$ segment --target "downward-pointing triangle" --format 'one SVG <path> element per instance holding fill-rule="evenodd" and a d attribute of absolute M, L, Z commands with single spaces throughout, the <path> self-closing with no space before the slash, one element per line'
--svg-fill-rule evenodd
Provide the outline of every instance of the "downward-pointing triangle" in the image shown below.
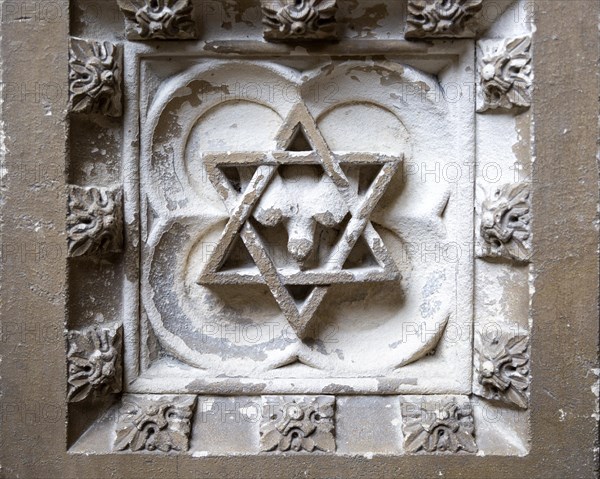
<path fill-rule="evenodd" d="M 287 285 L 287 289 L 290 294 L 296 303 L 299 307 L 300 310 L 303 304 L 308 298 L 315 288 L 314 286 L 296 285 Z"/>
<path fill-rule="evenodd" d="M 308 291 L 304 289 L 299 290 L 294 287 L 290 289 L 289 285 L 286 289 L 289 295 L 289 298 L 296 303 L 295 307 L 289 304 L 289 302 L 278 300 L 279 303 L 287 317 L 290 324 L 298 336 L 302 338 L 306 336 L 307 331 L 311 325 L 313 319 L 318 308 L 322 302 L 328 290 L 328 286 L 319 286 L 313 287 L 306 297 L 305 301 L 297 301 L 292 292 L 294 292 L 302 297 Z M 290 311 L 293 307 L 294 311 Z"/>

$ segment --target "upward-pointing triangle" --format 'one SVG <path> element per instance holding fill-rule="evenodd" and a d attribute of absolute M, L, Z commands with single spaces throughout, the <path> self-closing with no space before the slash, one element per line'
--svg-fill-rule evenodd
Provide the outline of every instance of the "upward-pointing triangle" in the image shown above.
<path fill-rule="evenodd" d="M 292 151 L 301 152 L 314 151 L 314 149 L 306 136 L 306 134 L 301 124 L 299 122 L 295 128 L 293 135 L 289 144 L 286 149 L 286 151 Z"/>
<path fill-rule="evenodd" d="M 318 129 L 314 119 L 304 104 L 299 103 L 294 106 L 275 137 L 278 146 L 281 150 L 294 151 L 314 151 L 318 153 L 322 165 L 325 171 L 332 179 L 335 184 L 342 188 L 348 187 L 348 181 L 341 168 L 335 159 L 326 142 Z M 304 141 L 300 144 L 306 147 L 305 143 L 309 145 L 309 150 L 293 150 L 289 149 L 295 142 L 296 137 L 301 133 Z"/>

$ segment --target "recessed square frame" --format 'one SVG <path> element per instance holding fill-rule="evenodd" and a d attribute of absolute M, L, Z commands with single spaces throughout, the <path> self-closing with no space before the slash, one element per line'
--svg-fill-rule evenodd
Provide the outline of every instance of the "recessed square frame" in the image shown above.
<path fill-rule="evenodd" d="M 414 363 L 397 369 L 398 374 L 361 374 L 329 377 L 326 373 L 312 377 L 303 383 L 296 377 L 247 376 L 236 372 L 229 380 L 221 371 L 211 372 L 166 360 L 151 361 L 147 348 L 149 331 L 153 328 L 148 320 L 151 292 L 148 281 L 129 281 L 124 292 L 125 393 L 159 393 L 246 394 L 255 392 L 266 394 L 314 394 L 342 391 L 360 394 L 470 394 L 472 379 L 472 351 L 473 303 L 467 299 L 473 297 L 473 226 L 470 215 L 474 207 L 474 179 L 472 174 L 463 174 L 458 182 L 446 182 L 440 177 L 431 180 L 429 195 L 445 187 L 448 197 L 453 194 L 454 235 L 445 240 L 448 245 L 468 245 L 447 273 L 454 275 L 451 310 L 442 317 L 427 322 L 402 325 L 401 337 L 414 335 L 423 346 L 423 352 L 414 354 Z M 130 239 L 141 233 L 142 241 L 130 241 L 125 261 L 133 267 L 139 261 L 143 265 L 147 249 L 144 243 L 151 233 L 148 195 L 167 197 L 167 193 L 154 194 L 161 177 L 150 166 L 152 151 L 149 142 L 155 122 L 149 112 L 155 102 L 167 105 L 164 97 L 170 93 L 160 89 L 164 82 L 172 89 L 179 78 L 201 78 L 202 64 L 217 61 L 226 66 L 228 62 L 256 62 L 304 67 L 308 71 L 317 70 L 325 65 L 340 65 L 354 58 L 358 60 L 385 55 L 385 61 L 397 65 L 407 65 L 424 75 L 440 76 L 442 83 L 461 88 L 464 99 L 447 101 L 441 91 L 413 91 L 409 83 L 401 85 L 401 103 L 438 103 L 445 106 L 445 113 L 452 121 L 447 127 L 457 131 L 449 157 L 438 163 L 437 168 L 460 164 L 469 172 L 475 166 L 475 114 L 472 107 L 474 60 L 473 41 L 457 41 L 431 46 L 397 41 L 374 47 L 366 45 L 349 55 L 334 46 L 317 53 L 299 52 L 290 56 L 286 47 L 239 43 L 234 60 L 229 54 L 209 53 L 171 44 L 163 45 L 159 51 L 143 44 L 128 43 L 125 55 L 128 74 L 125 81 L 126 113 L 124 120 L 130 127 L 125 129 L 123 154 L 126 198 L 125 213 Z M 447 356 L 445 370 L 442 359 L 437 363 L 430 357 L 425 365 L 420 357 L 437 347 Z M 425 162 L 418 156 L 412 164 L 423 168 L 414 181 L 424 181 L 426 174 Z M 246 99 L 236 91 L 222 102 Z M 412 181 L 410 167 L 398 173 Z M 181 180 L 177 170 L 177 180 L 186 190 L 188 179 Z M 415 257 L 426 258 L 427 252 L 417 251 Z M 440 262 L 439 251 L 429 262 Z M 444 336 L 445 329 L 453 334 L 448 341 Z M 427 149 L 427 141 L 422 141 L 421 149 Z M 426 218 L 437 215 L 432 209 Z M 439 194 L 441 203 L 449 199 Z M 166 69 L 162 77 L 155 72 Z M 177 203 L 175 194 L 169 201 Z M 427 372 L 436 371 L 428 378 Z M 179 141 L 187 142 L 187 136 Z"/>

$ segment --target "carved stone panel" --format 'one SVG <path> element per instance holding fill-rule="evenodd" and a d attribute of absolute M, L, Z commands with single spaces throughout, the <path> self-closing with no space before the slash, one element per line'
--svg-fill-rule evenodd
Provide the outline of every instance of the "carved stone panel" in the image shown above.
<path fill-rule="evenodd" d="M 468 103 L 447 104 L 434 100 L 443 94 L 433 78 L 411 65 L 392 62 L 322 61 L 303 72 L 268 61 L 240 60 L 236 62 L 211 60 L 191 64 L 147 93 L 142 84 L 140 161 L 142 198 L 142 306 L 158 346 L 187 370 L 176 379 L 179 388 L 211 389 L 220 383 L 233 392 L 240 389 L 236 377 L 248 378 L 249 384 L 270 384 L 265 392 L 321 393 L 332 386 L 328 376 L 339 378 L 335 382 L 361 392 L 376 391 L 381 381 L 394 391 L 462 393 L 470 388 L 470 336 L 471 308 L 468 301 L 456 301 L 457 295 L 470 298 L 472 285 L 471 259 L 465 254 L 453 261 L 422 261 L 424 243 L 434 250 L 447 243 L 468 244 L 474 227 L 468 213 L 473 206 L 469 193 L 456 194 L 450 181 L 425 183 L 405 175 L 407 161 L 433 169 L 468 159 L 473 137 L 460 135 L 448 123 L 450 117 L 465 131 L 473 127 L 473 112 Z M 170 361 L 161 356 L 154 361 L 142 350 L 146 370 L 136 383 L 140 390 L 156 392 L 161 383 L 154 379 Z M 235 89 L 256 84 L 276 85 L 271 94 L 258 100 Z M 417 88 L 429 95 L 395 99 L 400 88 Z M 446 327 L 461 329 L 460 339 L 450 344 L 443 338 Z M 142 74 L 152 77 L 158 65 L 152 60 L 141 62 Z M 333 86 L 337 89 L 330 99 L 314 95 Z M 434 351 L 426 366 L 417 360 Z M 455 81 L 463 81 L 457 67 Z M 466 175 L 458 183 L 469 184 Z"/>
<path fill-rule="evenodd" d="M 80 0 L 6 1 L 2 3 L 0 46 L 0 211 L 2 241 L 0 251 L 0 428 L 0 476 L 10 478 L 328 478 L 335 477 L 588 478 L 598 471 L 598 161 L 597 5 L 581 0 Z"/>
<path fill-rule="evenodd" d="M 531 125 L 531 25 L 513 22 L 508 0 L 494 21 L 480 0 L 415 0 L 369 5 L 338 0 L 260 0 L 205 3 L 188 0 L 117 0 L 109 29 L 74 23 L 71 63 L 71 142 L 70 186 L 67 190 L 67 236 L 69 256 L 69 397 L 71 452 L 82 453 L 208 456 L 312 457 L 383 454 L 448 456 L 525 455 L 529 452 L 530 348 L 529 283 L 534 261 Z"/>

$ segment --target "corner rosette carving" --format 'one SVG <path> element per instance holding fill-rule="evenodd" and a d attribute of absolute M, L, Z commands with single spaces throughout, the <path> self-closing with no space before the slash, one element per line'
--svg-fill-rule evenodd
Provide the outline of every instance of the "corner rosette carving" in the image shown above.
<path fill-rule="evenodd" d="M 528 408 L 529 368 L 530 355 L 529 350 L 529 337 L 524 334 L 501 334 L 488 339 L 482 335 L 477 335 L 477 340 L 475 344 L 476 358 L 475 364 L 477 384 L 475 394 L 491 400 L 514 404 L 523 409 Z"/>
<path fill-rule="evenodd" d="M 114 444 L 114 449 L 119 451 L 128 449 L 134 452 L 143 450 L 152 451 L 158 450 L 163 452 L 176 451 L 187 451 L 189 446 L 189 439 L 191 431 L 191 421 L 197 397 L 191 395 L 175 396 L 133 395 L 127 395 L 123 398 L 119 413 L 116 438 Z"/>
<path fill-rule="evenodd" d="M 282 41 L 335 40 L 337 36 L 337 26 L 335 16 L 338 8 L 337 0 L 261 0 L 263 15 L 263 24 L 265 25 L 264 38 L 269 41 Z"/>
<path fill-rule="evenodd" d="M 118 0 L 119 6 L 126 19 L 126 35 L 129 40 L 187 40 L 197 38 L 196 26 L 192 16 L 193 10 L 191 0 Z"/>
<path fill-rule="evenodd" d="M 480 78 L 479 85 L 478 112 L 501 108 L 508 109 L 515 107 L 529 107 L 531 103 L 532 77 L 531 36 L 526 36 L 504 40 L 501 45 L 494 48 L 488 48 L 483 45 L 490 45 L 489 41 L 481 43 L 484 54 L 479 65 L 479 74 Z"/>
<path fill-rule="evenodd" d="M 407 25 L 405 33 L 405 38 L 413 38 L 458 37 L 472 35 L 472 32 L 466 32 L 467 22 L 473 18 L 482 8 L 483 0 L 408 0 L 408 9 Z"/>
<path fill-rule="evenodd" d="M 69 111 L 76 113 L 96 113 L 111 117 L 120 117 L 122 113 L 122 51 L 120 47 L 109 42 L 100 42 L 71 37 L 69 52 Z"/>
<path fill-rule="evenodd" d="M 305 451 L 312 452 L 316 450 L 327 452 L 335 452 L 336 447 L 334 422 L 335 398 L 331 396 L 319 396 L 315 397 L 263 397 L 263 414 L 260 432 L 260 447 L 262 451 Z"/>
<path fill-rule="evenodd" d="M 478 449 L 474 436 L 474 423 L 470 404 L 460 404 L 453 399 L 439 404 L 438 408 L 432 410 L 430 405 L 423 404 L 405 403 L 403 409 L 404 423 L 403 427 L 404 433 L 404 444 L 406 451 L 410 453 L 425 452 L 433 453 L 438 452 L 447 452 L 456 453 L 460 451 L 475 453 Z"/>
<path fill-rule="evenodd" d="M 84 187 L 68 185 L 68 213 L 67 222 L 68 256 L 73 257 L 84 255 L 91 255 L 113 253 L 122 251 L 123 241 L 123 216 L 122 193 L 120 188 L 111 189 L 100 187 Z"/>
<path fill-rule="evenodd" d="M 520 262 L 527 262 L 530 258 L 530 192 L 528 184 L 524 183 L 507 184 L 496 190 L 493 196 L 483 201 L 481 209 L 481 222 L 480 226 L 481 244 L 480 257 L 500 257 Z"/>
<path fill-rule="evenodd" d="M 68 401 L 73 402 L 83 401 L 93 393 L 103 396 L 113 393 L 120 393 L 122 385 L 122 326 L 110 329 L 95 326 L 81 331 L 73 330 L 68 332 L 68 350 L 67 354 L 68 368 Z"/>

